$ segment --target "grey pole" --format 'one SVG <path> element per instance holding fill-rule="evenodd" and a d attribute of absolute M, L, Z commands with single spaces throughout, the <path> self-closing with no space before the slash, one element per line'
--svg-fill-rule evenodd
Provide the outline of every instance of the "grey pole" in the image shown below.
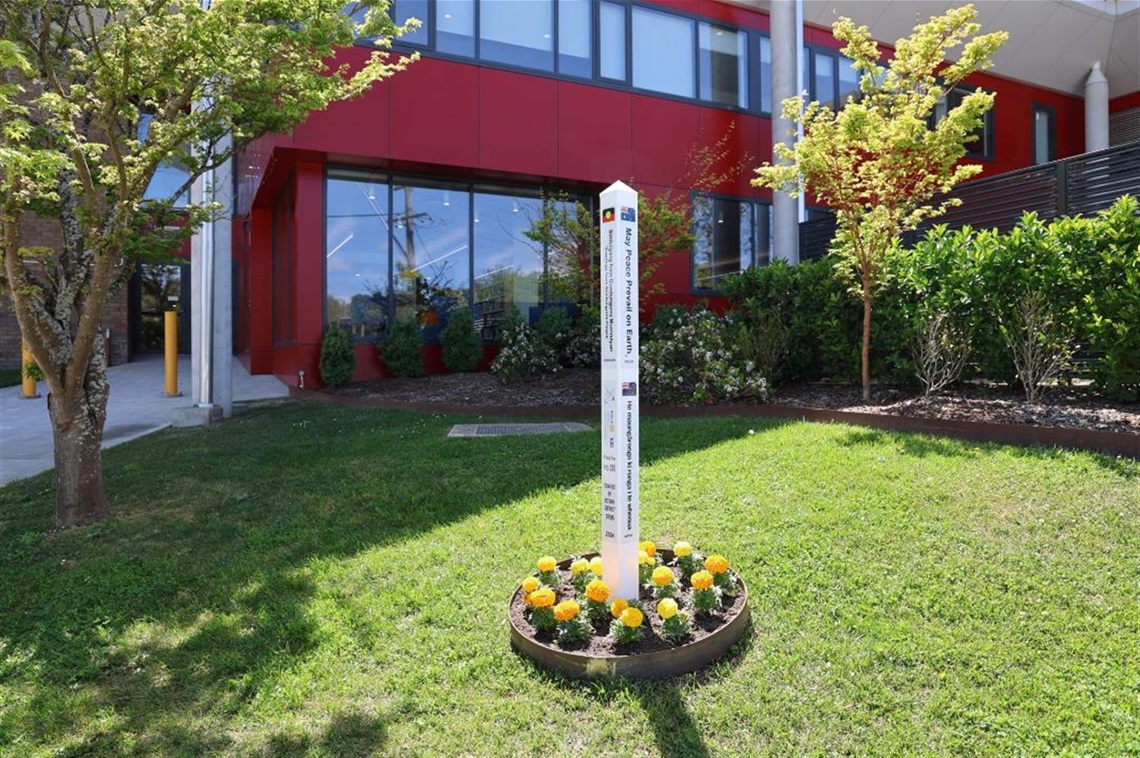
<path fill-rule="evenodd" d="M 796 124 L 780 115 L 783 99 L 798 95 L 800 91 L 802 16 L 802 8 L 798 0 L 771 0 L 771 17 L 773 144 L 793 145 L 796 138 Z M 773 197 L 773 259 L 782 259 L 794 264 L 799 261 L 799 243 L 798 226 L 800 213 L 799 202 L 784 192 L 776 191 Z"/>

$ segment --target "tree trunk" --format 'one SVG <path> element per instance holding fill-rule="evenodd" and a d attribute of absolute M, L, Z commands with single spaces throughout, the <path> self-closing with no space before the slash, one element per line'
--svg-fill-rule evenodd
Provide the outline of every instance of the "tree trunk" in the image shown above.
<path fill-rule="evenodd" d="M 75 391 L 48 395 L 48 406 L 53 428 L 56 495 L 55 527 L 60 529 L 91 523 L 109 515 L 103 480 L 101 451 L 109 390 L 101 355 L 97 355 L 89 364 L 83 381 Z"/>
<path fill-rule="evenodd" d="M 862 398 L 864 402 L 870 402 L 871 371 L 870 373 L 870 341 L 871 333 L 872 301 L 869 291 L 865 287 L 863 301 L 864 306 L 863 313 L 863 334 L 861 356 L 861 366 Z"/>

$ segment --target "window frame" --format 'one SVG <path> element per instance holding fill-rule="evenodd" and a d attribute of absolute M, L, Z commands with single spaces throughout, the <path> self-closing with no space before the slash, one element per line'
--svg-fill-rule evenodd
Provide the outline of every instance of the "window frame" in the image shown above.
<path fill-rule="evenodd" d="M 692 209 L 697 199 L 706 198 L 713 201 L 725 201 L 748 205 L 752 216 L 751 225 L 753 238 L 749 250 L 750 259 L 747 265 L 742 265 L 737 273 L 753 268 L 771 265 L 772 259 L 772 202 L 761 198 L 749 197 L 713 192 L 703 192 L 695 190 L 689 193 L 691 227 L 694 235 L 694 242 L 689 254 L 690 274 L 689 278 L 690 294 L 697 296 L 720 296 L 724 292 L 717 287 L 698 287 L 696 262 L 697 246 L 702 240 L 695 230 L 696 223 Z M 757 251 L 766 237 L 768 256 L 767 262 L 757 262 Z M 767 228 L 762 231 L 757 218 L 757 208 L 766 208 Z"/>
<path fill-rule="evenodd" d="M 1032 165 L 1039 165 L 1052 162 L 1057 160 L 1056 131 L 1056 108 L 1042 103 L 1032 102 Z M 1043 161 L 1038 161 L 1038 142 L 1037 119 L 1039 114 L 1044 114 L 1048 119 L 1046 128 L 1047 150 L 1047 158 Z"/>

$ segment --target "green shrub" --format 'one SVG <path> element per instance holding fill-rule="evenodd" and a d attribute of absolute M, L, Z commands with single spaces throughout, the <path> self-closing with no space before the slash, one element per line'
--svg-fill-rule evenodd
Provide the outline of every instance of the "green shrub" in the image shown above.
<path fill-rule="evenodd" d="M 382 343 L 381 359 L 392 377 L 418 377 L 424 374 L 420 326 L 414 315 L 397 319 L 390 327 Z"/>
<path fill-rule="evenodd" d="M 1088 287 L 1085 302 L 1083 334 L 1093 355 L 1101 357 L 1093 365 L 1093 376 L 1098 386 L 1111 398 L 1123 401 L 1140 401 L 1140 214 L 1140 208 L 1135 197 L 1125 196 L 1093 221 L 1089 247 L 1092 254 Z"/>
<path fill-rule="evenodd" d="M 539 337 L 536 330 L 523 321 L 516 310 L 512 309 L 501 323 L 499 337 L 500 350 L 491 364 L 491 373 L 504 384 L 532 377 L 540 374 L 557 372 L 560 368 L 557 353 Z"/>
<path fill-rule="evenodd" d="M 653 404 L 687 404 L 742 399 L 764 401 L 767 393 L 767 383 L 753 361 L 744 358 L 731 339 L 730 321 L 700 307 L 689 312 L 681 307 L 658 308 L 653 322 L 641 343 L 639 376 L 642 397 Z"/>
<path fill-rule="evenodd" d="M 564 356 L 565 348 L 572 336 L 571 325 L 571 320 L 565 308 L 561 307 L 552 307 L 543 311 L 536 324 L 535 329 L 540 339 L 558 355 L 561 364 Z"/>
<path fill-rule="evenodd" d="M 596 307 L 582 307 L 572 325 L 570 337 L 566 344 L 560 357 L 561 363 L 565 366 L 595 368 L 600 366 L 601 340 L 600 309 Z"/>
<path fill-rule="evenodd" d="M 319 371 L 323 382 L 332 387 L 345 385 L 351 380 L 355 367 L 355 349 L 351 338 L 345 331 L 334 325 L 328 328 L 322 341 L 319 362 Z"/>
<path fill-rule="evenodd" d="M 443 362 L 450 372 L 470 372 L 476 370 L 483 353 L 481 341 L 475 330 L 473 315 L 469 308 L 459 308 L 451 311 L 447 324 L 439 331 Z"/>

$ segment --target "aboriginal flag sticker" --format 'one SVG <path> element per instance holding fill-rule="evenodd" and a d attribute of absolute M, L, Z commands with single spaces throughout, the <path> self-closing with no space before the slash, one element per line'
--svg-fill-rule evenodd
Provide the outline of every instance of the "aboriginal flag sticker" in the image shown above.
<path fill-rule="evenodd" d="M 602 215 L 602 222 L 607 223 L 614 222 L 616 218 L 615 213 L 615 209 L 611 207 L 603 210 Z"/>

